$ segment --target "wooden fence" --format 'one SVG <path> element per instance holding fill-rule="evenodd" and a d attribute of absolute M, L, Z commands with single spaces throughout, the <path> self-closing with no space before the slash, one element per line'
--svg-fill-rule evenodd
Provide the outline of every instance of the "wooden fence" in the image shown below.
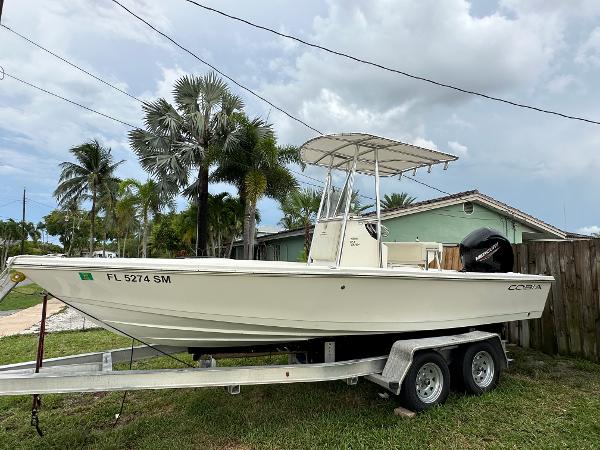
<path fill-rule="evenodd" d="M 511 342 L 538 349 L 551 354 L 578 355 L 591 360 L 600 361 L 600 239 L 570 241 L 534 242 L 514 245 L 515 259 L 514 271 L 524 273 L 553 275 L 556 281 L 552 286 L 543 315 L 540 319 L 507 323 L 507 339 Z M 460 259 L 457 247 L 444 249 L 443 267 L 447 269 L 460 269 Z"/>

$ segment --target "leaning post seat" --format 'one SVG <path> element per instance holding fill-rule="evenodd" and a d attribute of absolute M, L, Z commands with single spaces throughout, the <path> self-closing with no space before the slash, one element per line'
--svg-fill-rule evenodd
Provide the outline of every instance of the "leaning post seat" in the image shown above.
<path fill-rule="evenodd" d="M 418 266 L 423 266 L 427 270 L 431 261 L 435 261 L 438 269 L 441 269 L 441 264 L 443 249 L 443 244 L 435 242 L 385 242 L 383 243 L 387 250 L 387 266 L 391 267 L 407 265 Z"/>

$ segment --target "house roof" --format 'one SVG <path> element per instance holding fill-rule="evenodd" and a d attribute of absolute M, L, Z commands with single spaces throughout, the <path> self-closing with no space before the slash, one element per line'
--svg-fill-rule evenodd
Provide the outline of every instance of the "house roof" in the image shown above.
<path fill-rule="evenodd" d="M 511 217 L 515 220 L 521 222 L 538 231 L 548 233 L 556 237 L 563 239 L 568 239 L 570 234 L 537 218 L 507 204 L 499 201 L 476 190 L 462 192 L 415 203 L 399 208 L 384 210 L 382 212 L 382 219 L 388 219 L 453 205 L 466 202 L 471 202 L 483 205 L 500 212 Z"/>
<path fill-rule="evenodd" d="M 566 232 L 537 218 L 507 204 L 499 201 L 476 190 L 471 190 L 419 202 L 413 203 L 404 207 L 384 210 L 382 210 L 381 215 L 383 220 L 417 213 L 452 205 L 468 202 L 476 203 L 498 211 L 502 214 L 510 216 L 515 220 L 525 224 L 531 228 L 543 233 L 547 233 L 556 238 L 563 239 L 589 239 L 589 236 Z M 256 238 L 258 242 L 303 235 L 305 229 L 301 228 L 297 228 Z"/>

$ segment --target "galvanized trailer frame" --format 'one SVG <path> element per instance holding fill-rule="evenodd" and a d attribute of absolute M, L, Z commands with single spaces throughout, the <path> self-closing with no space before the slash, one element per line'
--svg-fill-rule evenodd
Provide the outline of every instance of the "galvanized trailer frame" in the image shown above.
<path fill-rule="evenodd" d="M 399 394 L 403 380 L 412 363 L 415 353 L 422 350 L 436 350 L 448 360 L 453 349 L 469 343 L 484 341 L 490 341 L 500 349 L 507 360 L 498 334 L 478 331 L 460 334 L 416 339 L 399 340 L 393 346 L 389 355 L 335 362 L 335 343 L 326 342 L 325 363 L 231 367 L 216 367 L 216 361 L 210 360 L 210 367 L 175 369 L 137 370 L 113 370 L 114 363 L 147 358 L 186 351 L 186 348 L 158 346 L 154 347 L 143 346 L 131 348 L 125 348 L 44 360 L 37 374 L 35 361 L 0 366 L 0 396 L 35 394 L 186 388 L 223 386 L 232 394 L 240 393 L 240 386 L 249 385 L 295 383 L 342 380 L 353 386 L 362 376 L 395 394 Z"/>

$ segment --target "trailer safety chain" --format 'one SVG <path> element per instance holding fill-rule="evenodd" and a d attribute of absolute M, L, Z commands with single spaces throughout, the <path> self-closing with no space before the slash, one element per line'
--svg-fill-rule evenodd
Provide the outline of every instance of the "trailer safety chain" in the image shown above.
<path fill-rule="evenodd" d="M 115 422 L 113 423 L 113 427 L 114 429 L 117 425 L 121 416 L 123 411 L 126 398 L 128 391 L 126 390 L 123 395 L 119 412 L 115 415 Z M 131 348 L 130 355 L 129 370 L 132 370 L 133 356 L 135 339 L 132 339 L 132 343 Z"/>
<path fill-rule="evenodd" d="M 42 315 L 40 324 L 40 328 L 38 340 L 38 345 L 36 358 L 35 373 L 39 373 L 40 369 L 43 365 L 43 361 L 45 338 L 45 332 L 47 309 L 48 293 L 43 290 Z M 38 413 L 41 406 L 41 398 L 39 394 L 34 394 L 32 398 L 32 408 L 30 425 L 35 427 L 37 432 L 40 437 L 43 437 L 44 435 L 39 426 L 39 417 Z"/>
<path fill-rule="evenodd" d="M 139 341 L 142 344 L 154 350 L 159 353 L 169 357 L 191 368 L 196 367 L 183 360 L 149 344 L 144 341 L 121 330 L 116 327 L 105 322 L 90 314 L 84 312 L 78 308 L 46 291 L 43 291 L 44 299 L 42 313 L 42 321 L 40 329 L 40 338 L 38 344 L 38 353 L 36 363 L 36 373 L 39 372 L 39 367 L 41 367 L 43 360 L 43 349 L 45 329 L 45 307 L 49 296 L 53 297 L 79 312 L 83 315 L 87 316 L 132 339 L 132 344 L 129 369 L 132 369 L 134 345 L 135 341 Z M 39 427 L 39 417 L 38 413 L 41 406 L 41 398 L 38 394 L 34 394 L 33 399 L 31 418 L 31 426 L 34 426 L 39 435 L 43 437 L 43 433 Z M 116 417 L 115 422 L 113 426 L 116 426 L 123 410 L 127 392 L 125 391 L 122 401 L 120 410 Z"/>
<path fill-rule="evenodd" d="M 31 414 L 31 420 L 30 422 L 31 426 L 34 426 L 39 436 L 41 437 L 45 436 L 39 426 L 39 417 L 38 413 L 41 406 L 41 399 L 38 393 L 33 396 L 33 404 Z"/>

